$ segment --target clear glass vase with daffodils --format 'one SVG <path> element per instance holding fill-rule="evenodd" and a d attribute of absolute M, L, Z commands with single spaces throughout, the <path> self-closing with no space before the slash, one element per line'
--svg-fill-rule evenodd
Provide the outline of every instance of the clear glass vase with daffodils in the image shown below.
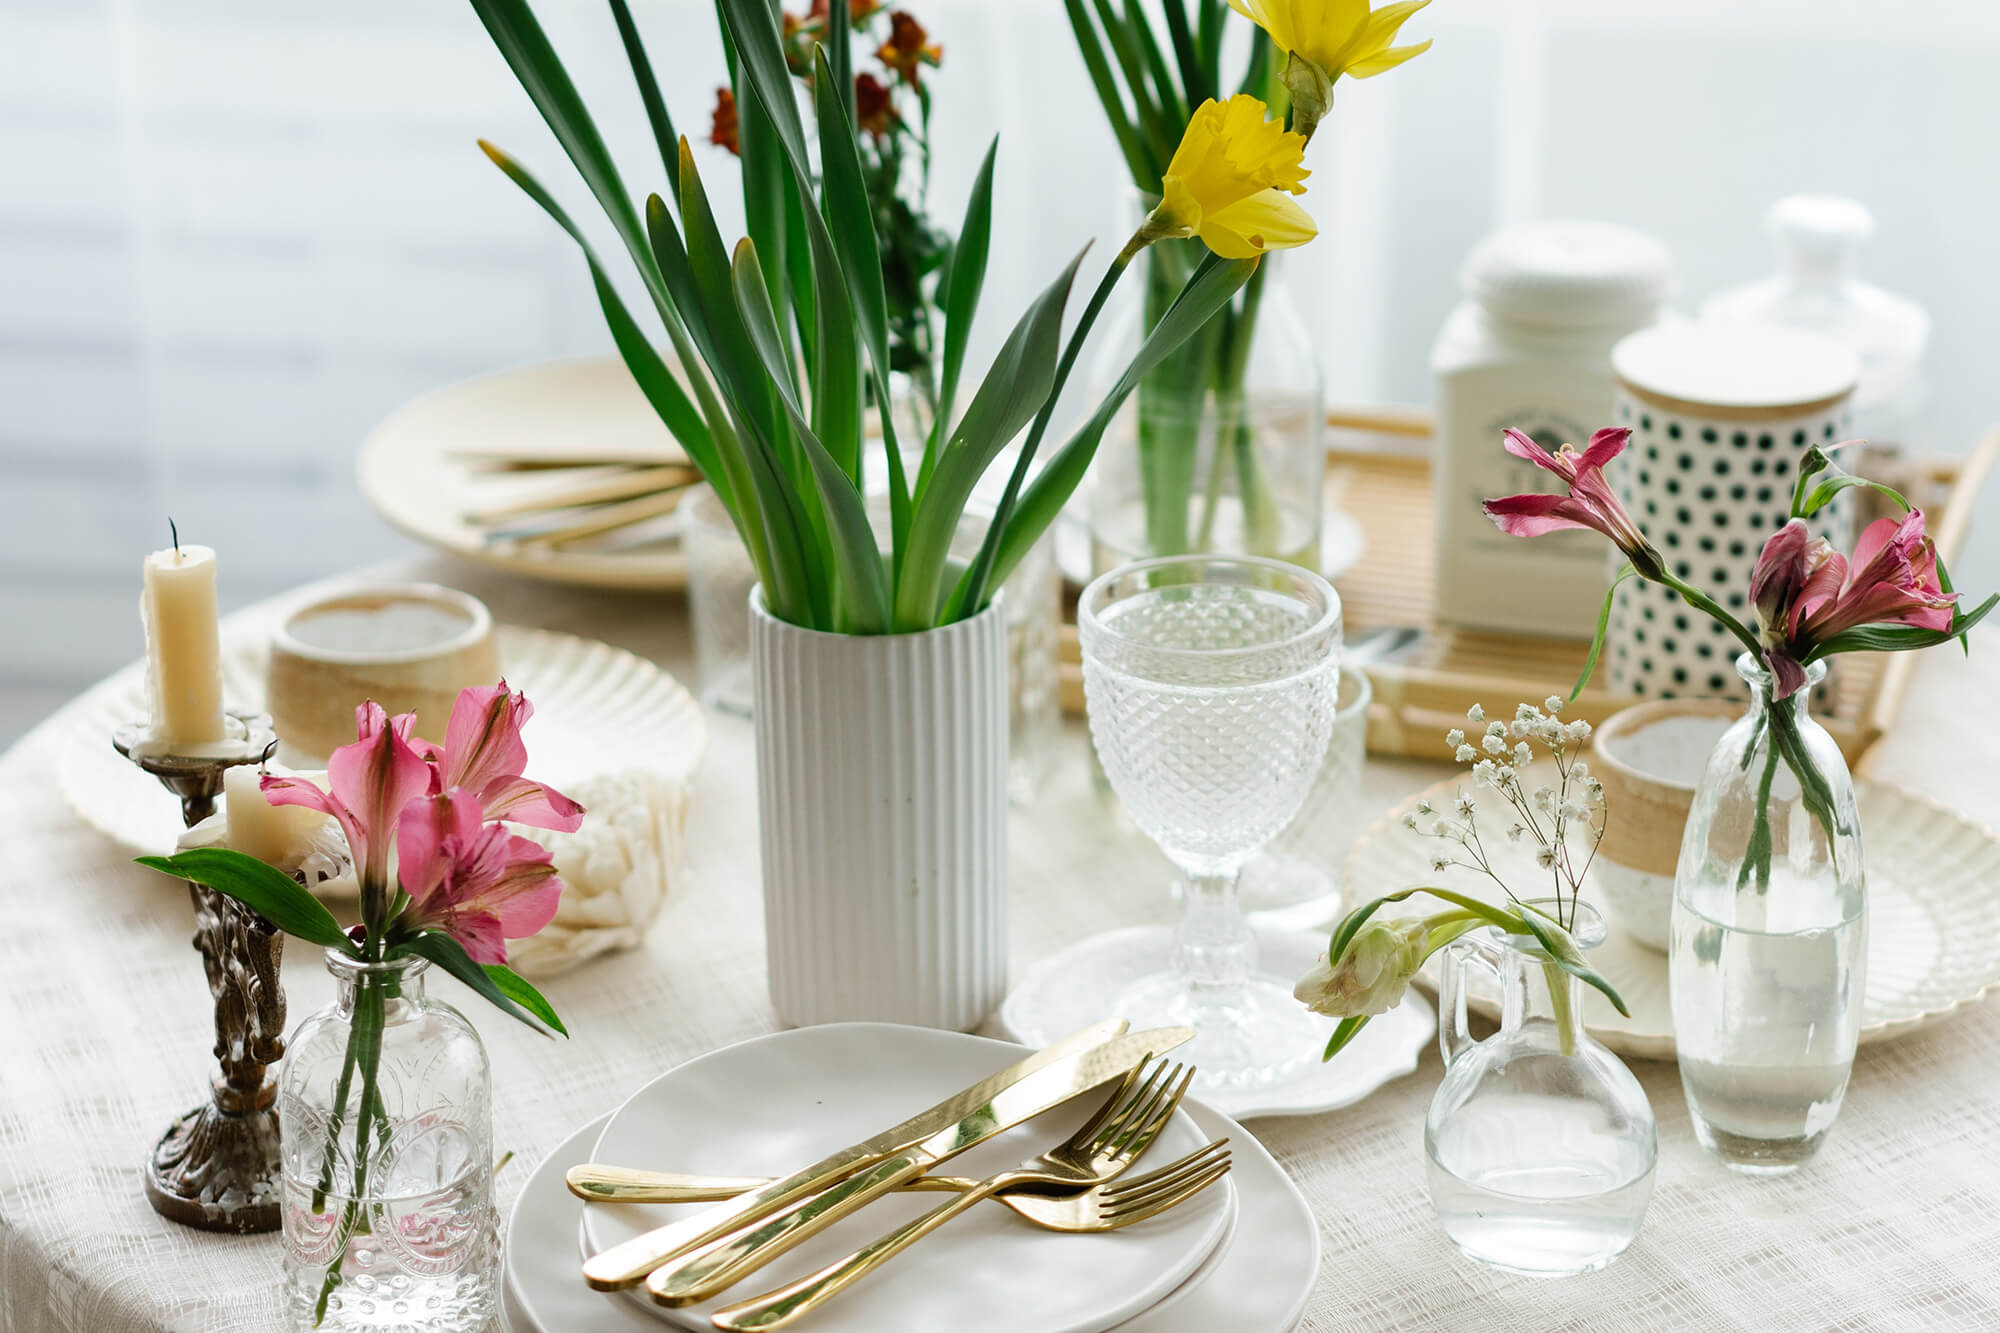
<path fill-rule="evenodd" d="M 1466 725 L 1446 733 L 1457 762 L 1470 768 L 1473 791 L 1460 790 L 1442 810 L 1426 799 L 1402 820 L 1406 830 L 1437 845 L 1429 861 L 1434 872 L 1468 869 L 1491 881 L 1503 899 L 1497 903 L 1434 885 L 1408 887 L 1372 900 L 1351 911 L 1333 930 L 1326 956 L 1295 986 L 1296 997 L 1316 1012 L 1341 1019 L 1322 1054 L 1330 1060 L 1375 1016 L 1394 1008 L 1429 955 L 1488 925 L 1540 948 L 1554 1023 L 1566 1055 L 1579 1032 L 1563 973 L 1597 989 L 1623 1014 L 1628 1010 L 1615 988 L 1589 964 L 1574 937 L 1583 911 L 1579 890 L 1603 834 L 1606 816 L 1603 787 L 1578 752 L 1591 733 L 1589 722 L 1561 720 L 1562 698 L 1551 695 L 1541 707 L 1520 703 L 1511 722 L 1487 718 L 1478 704 L 1468 711 Z M 1509 884 L 1496 849 L 1501 843 L 1531 845 L 1536 866 L 1546 877 L 1546 894 Z M 1380 908 L 1421 894 L 1444 901 L 1444 909 L 1418 918 L 1377 919 Z"/>
<path fill-rule="evenodd" d="M 1142 291 L 1117 317 L 1131 341 L 1159 324 L 1187 274 L 1206 253 L 1265 256 L 1306 244 L 1317 232 L 1298 199 L 1306 190 L 1305 148 L 1330 108 L 1336 81 L 1373 77 L 1425 51 L 1430 42 L 1393 46 L 1402 24 L 1428 0 L 1371 8 L 1366 0 L 1168 0 L 1156 7 L 1064 0 L 1073 33 L 1141 205 L 1162 236 L 1146 253 Z M 1322 378 L 1306 327 L 1269 259 L 1201 335 L 1188 341 L 1141 381 L 1133 410 L 1122 419 L 1095 482 L 1090 514 L 1100 567 L 1125 559 L 1193 551 L 1242 552 L 1319 565 L 1324 471 Z M 1267 168 L 1251 194 L 1205 170 L 1190 149 L 1221 134 L 1236 135 L 1269 106 L 1277 117 L 1259 133 L 1268 143 Z M 1234 42 L 1248 19 L 1243 62 L 1237 66 Z M 1116 379 L 1108 364 L 1096 376 L 1105 385 Z"/>

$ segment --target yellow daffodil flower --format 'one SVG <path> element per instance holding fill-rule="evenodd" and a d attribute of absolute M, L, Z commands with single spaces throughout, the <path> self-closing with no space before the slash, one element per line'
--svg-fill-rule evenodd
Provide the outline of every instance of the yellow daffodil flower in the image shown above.
<path fill-rule="evenodd" d="M 1369 0 L 1229 0 L 1230 6 L 1262 28 L 1279 50 L 1288 56 L 1284 81 L 1294 100 L 1293 126 L 1309 138 L 1330 105 L 1332 85 L 1344 74 L 1357 79 L 1371 77 L 1399 65 L 1430 48 L 1431 40 L 1397 48 L 1391 46 L 1404 22 L 1430 0 L 1399 0 L 1372 11 Z"/>
<path fill-rule="evenodd" d="M 1308 171 L 1301 165 L 1305 139 L 1269 117 L 1265 104 L 1253 96 L 1240 93 L 1225 102 L 1207 101 L 1194 112 L 1164 176 L 1162 199 L 1135 240 L 1198 236 L 1215 254 L 1228 259 L 1256 258 L 1267 250 L 1302 246 L 1317 234 L 1311 217 L 1288 196 L 1303 194 Z"/>

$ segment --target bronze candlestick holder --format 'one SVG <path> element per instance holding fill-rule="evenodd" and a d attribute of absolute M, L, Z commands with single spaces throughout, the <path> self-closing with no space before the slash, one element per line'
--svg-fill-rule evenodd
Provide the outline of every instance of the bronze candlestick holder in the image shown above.
<path fill-rule="evenodd" d="M 281 1222 L 281 1168 L 275 1082 L 266 1073 L 282 1056 L 285 1003 L 279 975 L 283 936 L 261 915 L 208 887 L 189 882 L 196 923 L 193 945 L 201 953 L 214 1006 L 217 1068 L 210 1072 L 211 1100 L 176 1119 L 152 1151 L 144 1175 L 145 1193 L 155 1211 L 172 1220 L 201 1229 L 243 1234 L 278 1230 Z M 138 722 L 118 729 L 112 741 L 118 750 L 180 798 L 185 826 L 191 827 L 213 813 L 227 768 L 261 762 L 277 739 L 267 714 L 229 712 L 226 739 L 180 755 L 153 740 L 150 725 Z"/>

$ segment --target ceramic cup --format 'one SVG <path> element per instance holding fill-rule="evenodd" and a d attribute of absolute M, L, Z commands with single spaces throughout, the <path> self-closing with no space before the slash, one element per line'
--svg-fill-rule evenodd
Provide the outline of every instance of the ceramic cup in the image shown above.
<path fill-rule="evenodd" d="M 453 703 L 462 687 L 494 684 L 501 676 L 492 618 L 484 603 L 466 593 L 429 583 L 352 585 L 306 602 L 287 614 L 273 635 L 267 678 L 268 708 L 288 759 L 322 759 L 356 738 L 355 707 L 372 698 L 391 715 L 416 712 L 418 734 L 441 743 Z"/>
<path fill-rule="evenodd" d="M 1718 699 L 1674 699 L 1638 704 L 1611 715 L 1592 733 L 1590 771 L 1603 783 L 1608 817 L 1591 876 L 1614 924 L 1640 942 L 1663 952 L 1667 949 L 1676 870 L 1684 826 L 1706 761 L 1721 733 L 1743 712 L 1740 703 Z"/>

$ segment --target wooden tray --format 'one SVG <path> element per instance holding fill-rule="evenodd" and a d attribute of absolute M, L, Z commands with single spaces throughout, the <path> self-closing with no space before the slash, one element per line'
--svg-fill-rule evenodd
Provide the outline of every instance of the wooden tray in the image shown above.
<path fill-rule="evenodd" d="M 1355 567 L 1338 580 L 1349 642 L 1378 629 L 1408 626 L 1420 635 L 1392 659 L 1367 665 L 1375 690 L 1368 735 L 1370 752 L 1447 760 L 1443 732 L 1463 724 L 1464 711 L 1477 701 L 1497 715 L 1510 714 L 1514 704 L 1568 691 L 1587 655 L 1588 642 L 1454 628 L 1433 620 L 1432 508 L 1428 452 L 1433 420 L 1420 410 L 1394 408 L 1330 412 L 1328 499 L 1359 522 L 1367 537 L 1367 549 Z M 1858 463 L 1855 469 L 1895 487 L 1930 516 L 1937 545 L 1949 563 L 1962 550 L 1978 491 L 2000 456 L 2000 427 L 1994 428 L 1968 458 L 1919 460 L 1879 451 Z M 1853 765 L 1893 721 L 1914 663 L 1914 654 L 1846 654 L 1832 684 L 1833 704 L 1817 714 Z M 1062 693 L 1065 712 L 1083 713 L 1080 655 L 1073 626 L 1065 624 L 1062 639 Z M 1565 714 L 1597 722 L 1635 700 L 1599 688 L 1603 672 Z M 1862 522 L 1880 515 L 1862 505 Z"/>

